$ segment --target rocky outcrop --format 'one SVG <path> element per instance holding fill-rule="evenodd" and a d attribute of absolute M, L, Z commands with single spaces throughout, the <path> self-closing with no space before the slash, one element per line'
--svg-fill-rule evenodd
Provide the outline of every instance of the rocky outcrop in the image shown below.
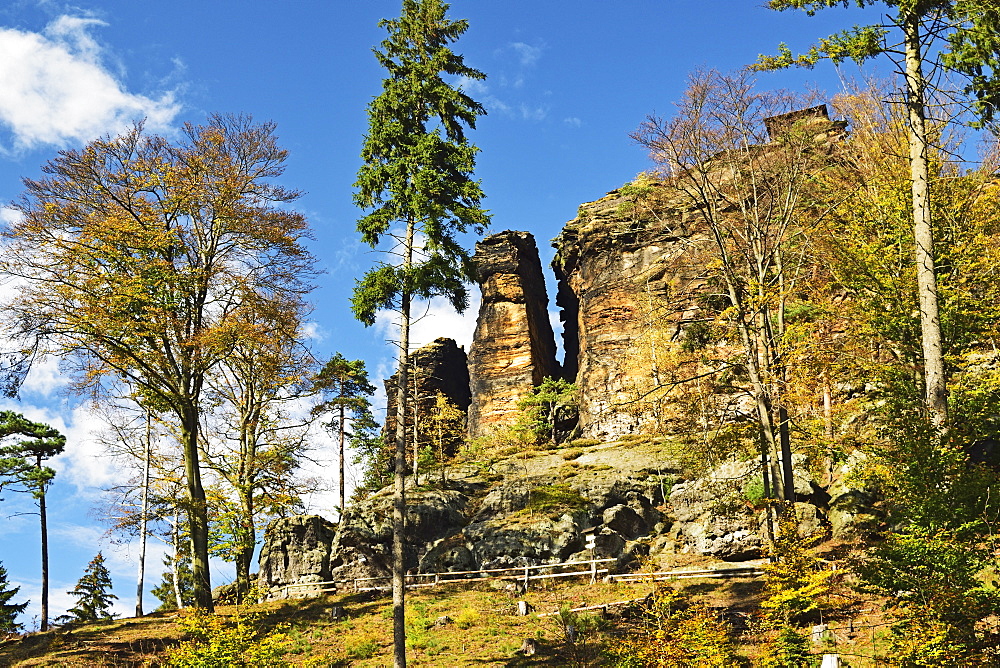
<path fill-rule="evenodd" d="M 755 461 L 732 460 L 689 480 L 671 461 L 671 443 L 652 439 L 645 442 L 619 442 L 531 453 L 497 463 L 490 472 L 470 465 L 449 469 L 445 480 L 407 491 L 406 569 L 412 572 L 440 572 L 512 567 L 590 559 L 586 536 L 595 536 L 594 555 L 618 559 L 615 568 L 627 571 L 643 556 L 669 568 L 679 553 L 730 562 L 762 557 L 766 546 L 765 518 L 758 505 L 760 469 Z M 269 527 L 261 560 L 261 584 L 268 587 L 298 581 L 307 582 L 389 576 L 391 559 L 391 490 L 387 489 L 352 507 L 337 526 L 313 517 L 276 521 Z M 797 456 L 794 463 L 797 495 L 795 510 L 803 534 L 828 530 L 829 496 L 813 481 L 805 459 Z M 859 516 L 870 511 L 858 506 Z"/>
<path fill-rule="evenodd" d="M 269 524 L 265 532 L 266 537 L 259 558 L 259 584 L 265 590 L 288 584 L 330 581 L 330 556 L 337 525 L 319 516 L 313 515 L 303 515 L 276 519 Z"/>
<path fill-rule="evenodd" d="M 472 396 L 468 419 L 469 437 L 480 436 L 499 426 L 513 424 L 518 414 L 517 402 L 546 377 L 559 377 L 560 369 L 555 356 L 555 341 L 547 310 L 548 303 L 541 266 L 534 238 L 527 232 L 506 231 L 488 237 L 476 245 L 475 261 L 482 299 L 475 333 L 469 356 L 469 367 Z"/>
<path fill-rule="evenodd" d="M 433 342 L 410 353 L 410 369 L 409 380 L 411 397 L 415 396 L 419 419 L 417 431 L 421 449 L 432 442 L 431 429 L 420 429 L 420 423 L 424 423 L 434 413 L 436 397 L 440 394 L 463 413 L 467 411 L 471 402 L 468 363 L 465 351 L 452 338 L 437 338 Z M 385 382 L 387 405 L 384 433 L 391 436 L 395 434 L 396 424 L 396 401 L 397 373 Z M 404 422 L 407 428 L 407 433 L 412 434 L 413 417 L 412 410 Z M 444 452 L 448 457 L 455 452 Z"/>
<path fill-rule="evenodd" d="M 659 382 L 656 356 L 665 354 L 664 345 L 683 340 L 688 326 L 701 320 L 698 297 L 704 293 L 707 281 L 703 249 L 710 240 L 681 202 L 671 200 L 658 182 L 648 181 L 622 188 L 597 201 L 580 206 L 577 218 L 567 224 L 553 243 L 557 251 L 553 266 L 559 285 L 557 300 L 564 324 L 566 377 L 575 379 L 580 389 L 580 426 L 583 437 L 609 439 L 646 429 L 656 420 L 656 407 L 636 400 L 648 396 L 650 388 Z"/>

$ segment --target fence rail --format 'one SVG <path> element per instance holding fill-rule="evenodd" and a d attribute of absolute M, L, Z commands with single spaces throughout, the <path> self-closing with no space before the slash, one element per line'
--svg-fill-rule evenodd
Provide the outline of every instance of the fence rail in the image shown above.
<path fill-rule="evenodd" d="M 598 565 L 616 562 L 615 557 L 590 560 L 538 565 L 476 570 L 409 574 L 405 578 L 406 588 L 413 589 L 432 587 L 446 584 L 479 582 L 494 580 L 509 580 L 528 588 L 530 582 L 558 578 L 590 576 L 593 583 L 601 575 L 606 582 L 652 582 L 677 579 L 700 578 L 757 577 L 764 572 L 756 565 L 731 567 L 722 569 L 680 570 L 645 573 L 611 574 L 609 568 L 599 568 Z M 376 583 L 391 583 L 391 576 L 374 576 L 320 582 L 294 583 L 271 588 L 269 598 L 305 597 L 346 590 L 353 592 L 384 591 L 391 588 L 388 584 L 382 585 Z M 542 571 L 568 568 L 577 569 L 563 572 L 547 573 Z"/>

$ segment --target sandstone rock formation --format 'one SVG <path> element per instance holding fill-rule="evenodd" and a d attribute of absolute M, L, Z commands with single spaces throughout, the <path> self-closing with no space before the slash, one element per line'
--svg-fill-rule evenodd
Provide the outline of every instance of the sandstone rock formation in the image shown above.
<path fill-rule="evenodd" d="M 762 556 L 765 547 L 764 516 L 754 506 L 747 492 L 760 477 L 759 464 L 753 461 L 728 461 L 696 478 L 685 479 L 682 469 L 670 463 L 672 443 L 653 439 L 645 442 L 626 441 L 531 453 L 498 462 L 490 472 L 470 465 L 451 468 L 447 480 L 408 491 L 406 546 L 407 570 L 422 572 L 462 571 L 590 560 L 585 536 L 595 535 L 594 556 L 616 558 L 615 569 L 630 569 L 641 555 L 668 569 L 678 554 L 698 555 L 722 561 L 740 561 Z M 350 508 L 338 526 L 314 517 L 275 521 L 268 529 L 261 561 L 261 585 L 267 587 L 289 583 L 389 576 L 391 559 L 391 490 L 387 489 Z M 795 507 L 801 531 L 809 532 L 827 527 L 828 497 L 811 478 L 803 458 L 796 458 L 796 487 L 802 500 Z"/>
<path fill-rule="evenodd" d="M 330 565 L 330 554 L 336 528 L 335 524 L 319 516 L 303 515 L 276 519 L 269 524 L 265 532 L 266 537 L 260 553 L 258 582 L 264 590 L 288 584 L 329 581 L 331 576 Z"/>
<path fill-rule="evenodd" d="M 471 401 L 468 364 L 466 352 L 452 338 L 438 338 L 433 342 L 410 353 L 411 370 L 409 376 L 411 397 L 415 396 L 418 419 L 418 437 L 421 448 L 431 443 L 431 430 L 420 427 L 434 411 L 437 394 L 441 393 L 452 404 L 463 412 L 468 410 Z M 386 395 L 388 399 L 384 434 L 395 435 L 396 423 L 396 373 L 385 382 Z M 412 411 L 404 421 L 407 427 L 407 433 L 412 433 L 413 417 Z M 446 451 L 447 456 L 455 453 Z"/>
<path fill-rule="evenodd" d="M 643 184 L 641 197 L 624 188 L 580 208 L 578 217 L 568 223 L 553 243 L 558 252 L 552 266 L 559 282 L 557 300 L 564 325 L 566 378 L 575 379 L 580 389 L 580 426 L 583 437 L 611 439 L 648 428 L 656 410 L 637 401 L 657 379 L 657 358 L 665 342 L 681 340 L 688 325 L 699 321 L 698 296 L 703 293 L 707 281 L 701 249 L 710 241 L 681 203 L 666 199 L 658 182 Z M 647 205 L 654 198 L 655 206 Z"/>
<path fill-rule="evenodd" d="M 469 437 L 480 436 L 499 426 L 513 424 L 518 413 L 517 402 L 546 377 L 559 377 L 560 369 L 555 356 L 555 343 L 547 309 L 548 302 L 538 253 L 533 236 L 525 232 L 506 231 L 488 237 L 476 245 L 475 262 L 483 299 L 469 356 L 469 367 L 472 396 L 468 419 Z"/>

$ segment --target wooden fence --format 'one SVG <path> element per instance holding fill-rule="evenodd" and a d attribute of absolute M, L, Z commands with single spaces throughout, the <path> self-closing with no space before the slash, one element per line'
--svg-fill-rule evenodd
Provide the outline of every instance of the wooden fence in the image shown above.
<path fill-rule="evenodd" d="M 554 564 L 488 569 L 412 574 L 406 576 L 407 589 L 430 587 L 446 584 L 479 582 L 493 580 L 508 580 L 527 589 L 532 581 L 571 577 L 589 577 L 594 584 L 601 575 L 606 582 L 651 582 L 691 578 L 757 577 L 763 573 L 759 566 L 753 565 L 732 567 L 721 569 L 680 570 L 645 573 L 609 574 L 609 569 L 598 566 L 616 561 L 615 557 L 585 561 L 565 562 Z M 268 598 L 304 597 L 343 591 L 356 592 L 383 591 L 391 589 L 391 576 L 369 577 L 282 585 L 271 589 Z M 545 572 L 559 569 L 573 569 L 557 572 Z"/>

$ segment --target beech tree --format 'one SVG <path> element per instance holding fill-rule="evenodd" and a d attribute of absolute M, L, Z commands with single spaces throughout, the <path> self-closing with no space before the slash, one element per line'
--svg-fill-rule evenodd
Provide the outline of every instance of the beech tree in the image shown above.
<path fill-rule="evenodd" d="M 761 56 L 756 65 L 758 69 L 776 69 L 797 66 L 812 67 L 823 57 L 839 63 L 849 58 L 860 64 L 871 58 L 887 54 L 896 64 L 905 84 L 911 192 L 911 206 L 924 369 L 925 403 L 931 421 L 940 432 L 945 428 L 948 416 L 946 368 L 942 341 L 933 229 L 929 164 L 928 108 L 933 96 L 933 85 L 927 73 L 928 67 L 936 65 L 935 40 L 943 50 L 939 60 L 945 67 L 968 78 L 966 89 L 982 122 L 991 122 L 1000 106 L 1000 7 L 992 0 L 769 0 L 768 6 L 774 10 L 800 9 L 812 14 L 823 8 L 854 5 L 858 7 L 885 5 L 891 12 L 884 15 L 885 22 L 852 28 L 823 39 L 803 54 L 795 55 L 782 43 L 778 56 Z M 901 35 L 901 41 L 894 43 L 890 41 L 893 29 Z"/>
<path fill-rule="evenodd" d="M 251 588 L 250 574 L 259 531 L 266 519 L 287 513 L 301 506 L 300 497 L 306 486 L 295 475 L 307 448 L 306 433 L 309 420 L 293 417 L 293 404 L 307 394 L 307 378 L 314 362 L 303 344 L 302 330 L 306 311 L 305 303 L 285 299 L 277 303 L 238 308 L 234 317 L 241 322 L 240 336 L 231 350 L 208 375 L 208 397 L 213 409 L 205 412 L 208 428 L 203 429 L 203 451 L 206 465 L 220 477 L 216 486 L 214 519 L 216 542 L 212 550 L 235 562 L 238 597 Z"/>
<path fill-rule="evenodd" d="M 787 305 L 802 279 L 808 256 L 802 252 L 805 231 L 819 220 L 816 214 L 803 215 L 803 195 L 810 178 L 825 164 L 826 154 L 816 135 L 838 131 L 816 108 L 796 113 L 806 102 L 784 94 L 756 92 L 753 77 L 708 71 L 694 74 L 673 118 L 648 117 L 632 138 L 650 149 L 650 156 L 662 167 L 665 184 L 687 204 L 693 218 L 703 224 L 710 239 L 707 252 L 727 303 L 719 321 L 733 328 L 740 349 L 739 362 L 747 375 L 759 427 L 765 494 L 769 496 L 772 482 L 778 499 L 794 501 L 787 391 Z"/>
<path fill-rule="evenodd" d="M 14 205 L 22 217 L 5 232 L 7 244 L 0 271 L 21 280 L 23 287 L 6 306 L 14 332 L 28 347 L 63 355 L 77 372 L 78 386 L 100 393 L 108 384 L 122 382 L 146 405 L 173 416 L 179 429 L 187 496 L 186 500 L 197 605 L 210 611 L 213 607 L 208 566 L 208 516 L 201 472 L 199 428 L 207 373 L 229 354 L 242 335 L 240 311 L 265 301 L 297 300 L 309 287 L 304 279 L 312 263 L 301 242 L 308 233 L 305 218 L 285 208 L 299 193 L 271 183 L 282 171 L 287 153 L 277 145 L 274 123 L 254 124 L 250 117 L 213 115 L 205 125 L 186 124 L 177 143 L 146 133 L 140 123 L 121 136 L 96 139 L 81 150 L 65 150 L 43 167 L 43 179 L 25 179 L 26 193 Z"/>
<path fill-rule="evenodd" d="M 398 380 L 396 402 L 398 417 L 408 413 L 409 336 L 412 301 L 439 295 L 448 298 L 458 312 L 467 306 L 466 282 L 474 276 L 471 256 L 455 236 L 467 232 L 483 233 L 488 223 L 488 214 L 479 206 L 484 192 L 472 176 L 478 149 L 466 140 L 465 127 L 474 128 L 478 116 L 486 113 L 481 105 L 442 78 L 446 76 L 480 80 L 486 75 L 464 64 L 464 58 L 448 49 L 468 28 L 467 21 L 446 18 L 447 5 L 439 0 L 403 0 L 401 17 L 379 22 L 389 35 L 374 53 L 389 75 L 383 81 L 383 91 L 368 105 L 369 131 L 364 140 L 354 200 L 359 207 L 370 211 L 357 224 L 364 242 L 376 248 L 387 241 L 390 258 L 368 272 L 357 283 L 352 300 L 354 315 L 367 326 L 374 324 L 378 310 L 395 309 L 400 331 Z M 403 541 L 405 510 L 406 436 L 402 418 L 396 428 L 393 518 L 393 574 L 394 664 L 405 667 L 404 584 L 405 571 Z"/>
<path fill-rule="evenodd" d="M 31 422 L 21 415 L 10 411 L 0 411 L 0 438 L 15 436 L 23 437 L 17 443 L 0 447 L 0 491 L 9 486 L 16 491 L 30 493 L 37 503 L 39 512 L 42 580 L 41 597 L 40 630 L 47 630 L 49 614 L 48 595 L 49 578 L 46 492 L 56 472 L 45 465 L 45 461 L 59 454 L 65 449 L 66 438 L 47 424 Z"/>

